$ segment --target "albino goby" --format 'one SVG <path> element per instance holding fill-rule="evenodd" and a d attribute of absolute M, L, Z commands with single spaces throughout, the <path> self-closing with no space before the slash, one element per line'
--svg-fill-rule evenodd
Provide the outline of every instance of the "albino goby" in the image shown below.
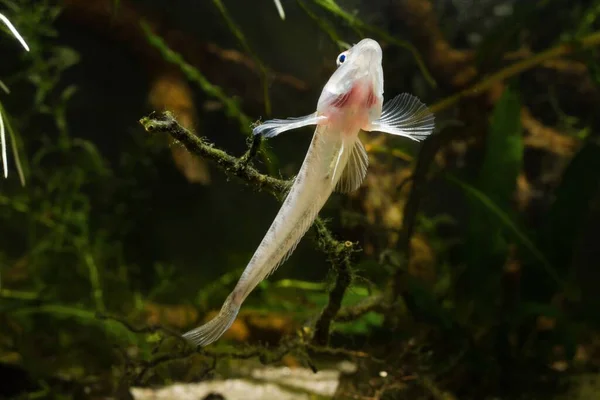
<path fill-rule="evenodd" d="M 434 115 L 415 97 L 405 93 L 400 95 L 383 105 L 383 85 L 382 50 L 379 44 L 371 39 L 364 39 L 337 57 L 337 68 L 323 89 L 318 102 L 316 112 L 299 118 L 277 119 L 267 121 L 253 129 L 253 134 L 270 138 L 286 131 L 311 125 L 316 127 L 308 152 L 288 194 L 276 217 L 233 290 L 224 303 L 218 315 L 205 324 L 186 333 L 182 336 L 195 346 L 205 346 L 219 339 L 234 321 L 244 300 L 258 284 L 276 270 L 292 253 L 333 191 L 348 193 L 358 189 L 366 175 L 368 163 L 368 156 L 358 136 L 360 131 L 376 131 L 406 137 L 419 142 L 434 130 Z"/>

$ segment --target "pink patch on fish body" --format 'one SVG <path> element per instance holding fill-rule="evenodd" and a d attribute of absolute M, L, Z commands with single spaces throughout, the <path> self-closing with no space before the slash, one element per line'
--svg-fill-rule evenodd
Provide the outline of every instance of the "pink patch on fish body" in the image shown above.
<path fill-rule="evenodd" d="M 357 134 L 359 130 L 369 125 L 369 112 L 371 108 L 377 104 L 377 97 L 373 90 L 372 83 L 359 82 L 355 83 L 349 91 L 338 96 L 331 104 L 325 114 L 328 118 L 329 123 L 338 130 L 347 134 Z"/>

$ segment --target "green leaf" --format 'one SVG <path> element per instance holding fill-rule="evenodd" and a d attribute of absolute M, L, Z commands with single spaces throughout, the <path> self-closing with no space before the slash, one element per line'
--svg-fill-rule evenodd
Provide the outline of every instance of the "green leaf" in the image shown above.
<path fill-rule="evenodd" d="M 512 237 L 512 239 L 517 241 L 520 245 L 528 250 L 534 258 L 542 264 L 546 268 L 546 272 L 554 279 L 560 283 L 560 278 L 552 266 L 542 252 L 519 225 L 513 221 L 510 216 L 506 213 L 486 195 L 474 187 L 449 174 L 446 174 L 446 179 L 460 187 L 470 196 L 476 201 L 480 203 L 495 220 L 493 224 L 500 224 Z"/>
<path fill-rule="evenodd" d="M 587 216 L 590 211 L 590 203 L 600 188 L 600 175 L 596 172 L 600 171 L 600 144 L 588 141 L 573 158 L 564 172 L 561 182 L 555 192 L 555 199 L 549 211 L 541 234 L 545 250 L 556 266 L 563 266 L 567 267 L 570 263 L 573 255 L 573 247 L 582 232 Z"/>
<path fill-rule="evenodd" d="M 508 208 L 516 186 L 517 178 L 522 166 L 523 150 L 522 130 L 520 113 L 521 109 L 521 103 L 518 93 L 511 88 L 507 88 L 495 107 L 492 117 L 486 144 L 485 157 L 479 177 L 479 186 L 481 190 L 503 208 Z"/>
<path fill-rule="evenodd" d="M 499 289 L 501 275 L 507 252 L 506 228 L 509 227 L 529 249 L 535 249 L 531 242 L 512 222 L 510 206 L 518 175 L 522 165 L 523 152 L 522 131 L 520 120 L 521 103 L 517 91 L 508 87 L 496 105 L 493 112 L 487 137 L 484 158 L 476 188 L 455 179 L 453 180 L 469 194 L 469 205 L 470 213 L 465 254 L 467 266 L 466 273 L 463 278 L 467 291 L 493 292 Z M 493 296 L 484 296 L 491 300 Z"/>

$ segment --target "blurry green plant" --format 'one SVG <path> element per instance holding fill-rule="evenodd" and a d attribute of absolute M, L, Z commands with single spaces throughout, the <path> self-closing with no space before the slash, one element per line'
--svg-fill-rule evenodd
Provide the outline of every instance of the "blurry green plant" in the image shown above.
<path fill-rule="evenodd" d="M 132 228 L 130 217 L 135 202 L 146 190 L 138 180 L 129 177 L 134 169 L 144 168 L 145 174 L 152 174 L 157 153 L 165 150 L 156 141 L 141 135 L 135 151 L 122 154 L 118 164 L 124 176 L 117 179 L 109 165 L 94 143 L 70 132 L 67 112 L 71 101 L 77 93 L 77 86 L 64 84 L 63 73 L 79 63 L 79 54 L 72 49 L 52 42 L 58 34 L 53 25 L 61 9 L 51 1 L 41 0 L 16 2 L 0 0 L 14 12 L 13 22 L 26 34 L 31 50 L 28 57 L 5 82 L 21 90 L 9 99 L 17 104 L 28 104 L 24 109 L 0 106 L 1 113 L 16 152 L 17 143 L 29 150 L 28 184 L 25 189 L 6 181 L 0 194 L 1 248 L 1 267 L 5 285 L 0 290 L 0 359 L 6 354 L 18 353 L 18 363 L 43 381 L 60 371 L 75 379 L 103 374 L 110 369 L 118 355 L 111 350 L 114 343 L 123 348 L 134 345 L 143 357 L 151 346 L 144 337 L 138 337 L 120 323 L 98 317 L 108 311 L 138 317 L 142 305 L 129 276 L 135 267 L 125 264 L 123 241 Z M 58 360 L 43 359 L 39 354 L 60 354 L 64 355 Z M 25 279 L 13 279 L 14 272 L 25 275 Z M 110 288 L 110 296 L 105 296 L 106 288 Z"/>
<path fill-rule="evenodd" d="M 131 172 L 140 167 L 149 175 L 158 149 L 146 136 L 138 142 L 138 152 L 123 154 L 119 162 L 120 174 L 117 178 L 94 144 L 71 134 L 65 111 L 77 92 L 75 86 L 62 87 L 62 74 L 80 61 L 77 53 L 69 48 L 47 43 L 46 39 L 57 36 L 52 24 L 60 10 L 48 1 L 0 2 L 9 6 L 33 47 L 26 66 L 12 78 L 15 84 L 29 84 L 34 87 L 31 110 L 9 114 L 0 106 L 15 152 L 18 138 L 31 149 L 31 181 L 25 193 L 7 184 L 0 198 L 0 212 L 3 265 L 25 265 L 27 280 L 0 290 L 0 352 L 17 352 L 28 367 L 46 378 L 48 371 L 66 371 L 76 379 L 103 374 L 115 365 L 111 346 L 139 351 L 139 359 L 149 360 L 164 337 L 156 331 L 142 337 L 115 320 L 99 317 L 109 310 L 135 321 L 146 299 L 158 300 L 177 290 L 176 270 L 168 263 L 156 262 L 146 274 L 156 278 L 146 291 L 134 289 L 130 276 L 138 266 L 125 263 L 122 242 L 132 223 L 128 203 L 117 201 L 140 189 Z M 563 176 L 545 226 L 540 232 L 529 232 L 511 203 L 518 175 L 523 170 L 524 148 L 519 112 L 525 101 L 521 88 L 509 87 L 497 103 L 489 123 L 482 166 L 476 177 L 445 176 L 464 192 L 469 209 L 466 238 L 461 244 L 465 251 L 464 265 L 457 265 L 448 254 L 456 242 L 437 238 L 439 226 L 448 222 L 448 218 L 419 215 L 416 230 L 426 236 L 436 255 L 436 282 L 431 286 L 409 276 L 405 288 L 419 317 L 435 328 L 447 330 L 458 325 L 466 326 L 463 336 L 479 337 L 503 324 L 512 328 L 529 328 L 534 317 L 547 316 L 558 320 L 560 341 L 573 343 L 580 326 L 530 285 L 521 290 L 526 296 L 511 313 L 500 314 L 501 280 L 510 250 L 515 246 L 522 269 L 535 275 L 536 282 L 548 280 L 549 294 L 555 294 L 569 277 L 574 243 L 581 235 L 600 181 L 591 171 L 599 170 L 600 147 L 591 140 L 573 158 Z M 333 280 L 321 283 L 285 279 L 260 283 L 260 310 L 292 311 L 299 318 L 311 318 L 329 302 L 327 291 Z M 238 122 L 240 130 L 249 135 L 252 119 L 243 112 L 241 104 L 167 47 L 165 42 L 142 23 L 149 42 L 170 62 L 177 66 L 207 94 L 221 101 L 228 117 Z M 524 5 L 506 24 L 510 31 L 499 30 L 480 50 L 495 67 L 521 29 L 539 3 L 544 7 L 558 3 L 543 1 Z M 428 74 L 412 46 L 366 23 L 331 0 L 312 0 L 319 9 L 346 22 L 360 37 L 364 31 L 411 51 L 426 78 Z M 333 322 L 334 331 L 349 335 L 363 335 L 383 325 L 383 311 L 370 311 L 351 322 Z M 352 307 L 382 294 L 384 290 L 357 275 L 344 296 L 343 307 Z M 211 299 L 227 295 L 227 289 L 239 276 L 240 270 L 233 270 L 197 293 L 196 305 L 205 310 L 211 308 Z M 384 261 L 354 265 L 352 273 L 373 267 L 384 271 L 386 280 L 398 269 L 406 269 L 403 253 L 389 248 Z M 600 1 L 594 1 L 588 9 L 572 11 L 572 20 L 585 16 L 577 31 L 585 35 L 596 25 Z M 338 46 L 346 46 L 329 21 L 316 13 L 305 2 L 298 0 L 300 6 Z M 252 56 L 252 50 L 220 1 L 214 1 L 242 49 Z M 51 121 L 46 130 L 28 138 L 13 133 L 34 131 L 40 118 Z M 40 362 L 39 353 L 64 354 L 58 361 Z M 389 149 L 392 154 L 405 160 L 412 157 L 400 149 Z M 126 354 L 120 368 L 127 370 L 131 361 Z M 571 127 L 577 120 L 562 116 Z M 508 77 L 500 72 L 495 83 Z M 169 348 L 159 357 L 172 355 Z M 364 218 L 354 225 L 366 224 Z M 397 314 L 406 310 L 399 306 Z"/>

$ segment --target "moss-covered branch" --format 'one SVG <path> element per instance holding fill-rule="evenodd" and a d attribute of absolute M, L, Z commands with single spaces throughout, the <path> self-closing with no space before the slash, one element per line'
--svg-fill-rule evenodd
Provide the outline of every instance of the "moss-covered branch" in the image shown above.
<path fill-rule="evenodd" d="M 389 308 L 385 301 L 384 296 L 380 295 L 375 295 L 358 304 L 352 306 L 344 307 L 339 310 L 335 319 L 338 322 L 347 322 L 355 320 L 372 311 L 384 314 Z"/>
<path fill-rule="evenodd" d="M 147 383 L 146 378 L 157 367 L 176 361 L 182 361 L 198 355 L 208 358 L 212 361 L 203 372 L 203 376 L 216 369 L 218 359 L 234 359 L 243 360 L 256 358 L 264 365 L 271 364 L 279 361 L 288 354 L 295 354 L 306 360 L 313 371 L 317 373 L 317 369 L 310 360 L 311 355 L 343 356 L 352 359 L 368 359 L 377 363 L 384 363 L 385 361 L 374 357 L 365 352 L 350 350 L 342 348 L 334 348 L 307 343 L 302 336 L 293 337 L 283 341 L 274 348 L 266 348 L 262 346 L 251 346 L 240 349 L 216 349 L 204 348 L 200 349 L 192 348 L 179 334 L 168 328 L 161 325 L 145 326 L 137 327 L 122 318 L 97 313 L 96 318 L 109 324 L 115 322 L 132 333 L 139 334 L 160 333 L 162 337 L 159 343 L 166 343 L 165 339 L 172 338 L 181 345 L 169 345 L 160 351 L 160 344 L 154 349 L 152 358 L 146 360 L 130 359 L 126 354 L 122 356 L 129 358 L 127 364 L 134 367 L 130 377 L 132 384 L 141 385 Z"/>
<path fill-rule="evenodd" d="M 278 197 L 289 187 L 289 182 L 271 177 L 267 175 L 262 174 L 248 165 L 249 157 L 247 156 L 239 158 L 234 157 L 208 143 L 203 139 L 196 136 L 179 124 L 171 113 L 167 111 L 159 114 L 154 114 L 148 117 L 141 118 L 140 122 L 148 132 L 154 133 L 155 132 L 166 133 L 185 146 L 190 152 L 215 163 L 224 171 L 228 174 L 238 177 L 250 185 L 258 189 L 266 189 L 270 192 Z"/>
<path fill-rule="evenodd" d="M 334 286 L 330 292 L 328 302 L 321 314 L 315 326 L 315 331 L 313 337 L 313 343 L 320 345 L 327 345 L 329 337 L 330 327 L 332 322 L 341 308 L 342 301 L 346 291 L 352 281 L 350 256 L 354 245 L 350 242 L 337 242 L 321 221 L 317 221 L 316 226 L 319 237 L 320 246 L 327 254 L 330 262 L 334 267 L 337 274 Z"/>
<path fill-rule="evenodd" d="M 247 184 L 259 190 L 265 189 L 280 199 L 289 187 L 290 182 L 271 177 L 261 173 L 248 164 L 256 152 L 260 143 L 260 138 L 256 137 L 247 153 L 238 158 L 230 155 L 224 151 L 214 147 L 203 139 L 196 136 L 179 124 L 169 111 L 142 118 L 140 122 L 147 132 L 155 132 L 166 133 L 182 144 L 191 152 L 218 165 L 225 173 L 238 177 Z M 329 295 L 329 300 L 316 323 L 313 340 L 315 344 L 325 345 L 328 341 L 331 322 L 335 319 L 341 306 L 344 295 L 352 280 L 350 256 L 353 251 L 353 243 L 336 240 L 321 219 L 317 218 L 315 222 L 318 235 L 318 246 L 327 256 L 337 274 L 336 280 L 333 288 Z"/>

